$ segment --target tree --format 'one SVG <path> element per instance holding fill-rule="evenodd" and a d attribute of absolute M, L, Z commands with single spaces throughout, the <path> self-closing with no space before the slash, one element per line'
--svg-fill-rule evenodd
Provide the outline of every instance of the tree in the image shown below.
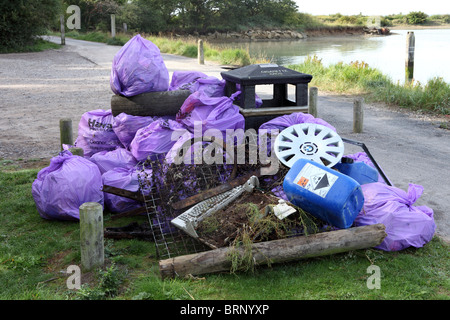
<path fill-rule="evenodd" d="M 61 4 L 60 0 L 22 0 L 18 1 L 0 1 L 0 46 L 2 51 L 11 50 L 18 50 L 22 47 L 33 44 L 37 36 L 45 33 L 49 29 L 61 8 Z"/>

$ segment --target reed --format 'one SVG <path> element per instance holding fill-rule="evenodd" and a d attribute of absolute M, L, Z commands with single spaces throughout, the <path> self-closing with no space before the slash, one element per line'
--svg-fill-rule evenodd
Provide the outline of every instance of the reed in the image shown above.
<path fill-rule="evenodd" d="M 303 63 L 288 66 L 288 68 L 305 73 L 313 75 L 311 86 L 316 86 L 325 91 L 352 94 L 364 94 L 367 101 L 381 102 L 406 108 L 411 110 L 440 115 L 446 115 L 450 114 L 450 84 L 445 82 L 442 78 L 436 77 L 431 79 L 425 84 L 415 81 L 403 84 L 399 82 L 395 83 L 388 77 L 375 68 L 371 68 L 368 64 L 362 61 L 356 61 L 345 64 L 341 62 L 327 66 L 323 64 L 321 59 L 316 56 L 308 56 Z"/>

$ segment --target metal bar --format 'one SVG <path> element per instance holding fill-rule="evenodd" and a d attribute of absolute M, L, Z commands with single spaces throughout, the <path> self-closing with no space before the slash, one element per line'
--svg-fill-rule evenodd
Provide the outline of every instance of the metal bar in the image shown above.
<path fill-rule="evenodd" d="M 378 172 L 382 177 L 385 182 L 390 186 L 392 186 L 392 184 L 377 163 L 374 158 L 371 154 L 369 150 L 364 143 L 348 139 L 344 138 L 342 138 L 343 142 L 349 143 L 354 145 L 362 147 L 362 148 L 368 156 L 376 168 Z"/>

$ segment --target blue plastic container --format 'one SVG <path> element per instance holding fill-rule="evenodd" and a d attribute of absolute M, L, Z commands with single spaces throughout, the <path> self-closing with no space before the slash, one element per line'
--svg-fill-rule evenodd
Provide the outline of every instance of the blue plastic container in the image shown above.
<path fill-rule="evenodd" d="M 378 171 L 374 168 L 363 162 L 357 161 L 359 162 L 354 162 L 353 159 L 346 158 L 342 158 L 341 162 L 337 163 L 334 167 L 336 169 L 340 172 L 354 179 L 361 185 L 369 183 L 378 182 Z"/>
<path fill-rule="evenodd" d="M 336 171 L 316 162 L 304 159 L 298 159 L 288 172 L 284 179 L 283 186 L 284 191 L 290 202 L 316 217 L 338 228 L 344 229 L 350 227 L 363 206 L 364 202 L 364 198 L 360 184 L 348 176 Z"/>

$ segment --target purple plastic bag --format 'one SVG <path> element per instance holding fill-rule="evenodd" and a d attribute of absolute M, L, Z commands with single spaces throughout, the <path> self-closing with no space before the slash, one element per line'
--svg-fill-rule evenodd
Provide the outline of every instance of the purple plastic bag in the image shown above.
<path fill-rule="evenodd" d="M 167 153 L 172 147 L 178 139 L 186 130 L 183 124 L 171 119 L 159 118 L 147 126 L 138 130 L 130 145 L 130 149 L 133 156 L 139 161 L 145 161 L 149 155 L 150 156 Z"/>
<path fill-rule="evenodd" d="M 191 92 L 199 91 L 203 91 L 207 96 L 212 97 L 221 97 L 225 96 L 225 84 L 226 84 L 225 80 L 221 80 L 215 77 L 211 76 L 207 76 L 206 78 L 200 78 L 195 81 L 192 87 L 192 91 Z"/>
<path fill-rule="evenodd" d="M 174 71 L 172 75 L 171 83 L 170 83 L 168 91 L 183 90 L 190 90 L 192 94 L 195 90 L 194 91 L 193 86 L 198 78 L 205 78 L 209 77 L 205 74 L 201 72 L 197 71 Z"/>
<path fill-rule="evenodd" d="M 136 35 L 127 42 L 116 54 L 113 59 L 110 78 L 110 87 L 115 94 L 129 97 L 148 92 L 167 91 L 169 86 L 169 73 L 161 55 L 158 47 L 150 41 L 141 37 L 140 35 Z"/>
<path fill-rule="evenodd" d="M 125 168 L 131 168 L 135 166 L 138 162 L 133 156 L 130 151 L 123 148 L 118 148 L 112 151 L 102 151 L 95 154 L 88 159 L 97 165 L 101 173 L 102 174 L 110 170 L 118 167 Z"/>
<path fill-rule="evenodd" d="M 231 129 L 233 130 L 245 128 L 245 119 L 239 112 L 238 106 L 234 105 L 233 102 L 235 98 L 240 92 L 236 93 L 230 97 L 210 97 L 203 91 L 196 91 L 187 98 L 181 107 L 176 117 L 177 121 L 185 125 L 190 132 L 194 132 L 194 130 L 201 127 L 201 133 L 205 133 L 206 130 L 211 129 L 216 129 L 225 134 L 227 129 Z"/>
<path fill-rule="evenodd" d="M 104 206 L 104 198 L 102 188 L 102 181 L 100 171 L 96 165 L 83 157 L 73 155 L 67 151 L 63 151 L 57 156 L 52 158 L 49 166 L 40 171 L 32 185 L 32 193 L 38 212 L 42 218 L 52 220 L 79 220 L 79 207 L 86 202 L 96 202 Z"/>
<path fill-rule="evenodd" d="M 74 145 L 83 149 L 85 157 L 89 157 L 98 152 L 103 151 L 112 151 L 118 147 L 122 147 L 122 144 L 113 130 L 113 116 L 110 110 L 97 109 L 84 113 L 81 118 L 78 128 L 78 135 Z"/>
<path fill-rule="evenodd" d="M 262 124 L 258 129 L 267 129 L 269 133 L 271 129 L 278 129 L 280 132 L 285 129 L 293 125 L 298 124 L 307 123 L 311 123 L 323 125 L 331 129 L 336 132 L 335 128 L 325 121 L 319 118 L 315 118 L 314 116 L 300 112 L 296 112 L 298 113 L 294 113 L 277 117 L 267 122 Z"/>
<path fill-rule="evenodd" d="M 433 216 L 433 210 L 425 206 L 413 206 L 423 192 L 423 187 L 415 184 L 410 184 L 407 192 L 400 189 L 383 183 L 375 182 L 376 183 L 365 184 L 361 186 L 365 199 L 363 209 L 358 215 L 354 222 L 354 226 L 361 226 L 381 223 L 385 225 L 387 235 L 383 242 L 375 248 L 387 251 L 398 251 L 412 246 L 417 248 L 421 247 L 430 241 L 434 234 L 436 227 Z"/>
<path fill-rule="evenodd" d="M 144 127 L 148 125 L 154 121 L 153 117 L 149 116 L 139 116 L 129 115 L 125 113 L 121 113 L 114 118 L 113 123 L 113 129 L 119 139 L 125 148 L 128 148 L 136 133 L 139 129 Z"/>
<path fill-rule="evenodd" d="M 139 175 L 143 173 L 136 168 L 115 168 L 106 172 L 102 176 L 102 180 L 104 185 L 115 187 L 133 192 L 136 192 L 140 190 Z M 135 200 L 104 192 L 104 200 L 105 206 L 110 212 L 115 213 L 123 212 L 141 207 L 143 206 L 143 203 Z M 151 170 L 146 170 L 147 174 L 151 174 Z"/>

